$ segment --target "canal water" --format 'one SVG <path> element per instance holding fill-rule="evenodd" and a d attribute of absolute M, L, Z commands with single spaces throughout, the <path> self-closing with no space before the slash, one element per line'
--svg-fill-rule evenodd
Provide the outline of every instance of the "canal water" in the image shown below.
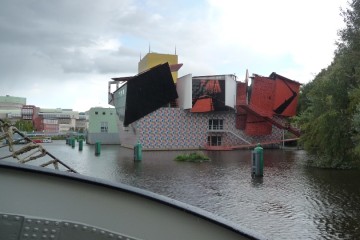
<path fill-rule="evenodd" d="M 256 231 L 271 239 L 360 239 L 360 171 L 350 170 L 345 171 L 310 168 L 305 166 L 306 152 L 299 150 L 264 150 L 264 177 L 260 179 L 252 179 L 250 174 L 251 164 L 251 150 L 216 152 L 203 152 L 211 158 L 210 162 L 195 163 L 174 161 L 175 156 L 187 152 L 169 151 L 143 152 L 143 160 L 139 162 L 133 162 L 133 151 L 113 145 L 102 146 L 100 157 L 94 155 L 94 146 L 84 145 L 83 151 L 79 152 L 77 146 L 73 149 L 62 140 L 44 145 L 47 150 L 82 174 L 116 182 L 120 182 L 151 191 L 198 207 Z"/>

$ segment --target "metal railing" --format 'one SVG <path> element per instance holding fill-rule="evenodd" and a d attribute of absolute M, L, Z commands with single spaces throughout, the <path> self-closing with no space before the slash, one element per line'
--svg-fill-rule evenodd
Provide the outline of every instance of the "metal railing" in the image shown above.
<path fill-rule="evenodd" d="M 251 142 L 250 142 L 241 136 L 229 130 L 219 129 L 213 130 L 215 129 L 209 129 L 208 132 L 215 133 L 229 133 L 233 135 L 239 139 L 249 144 L 251 144 Z"/>

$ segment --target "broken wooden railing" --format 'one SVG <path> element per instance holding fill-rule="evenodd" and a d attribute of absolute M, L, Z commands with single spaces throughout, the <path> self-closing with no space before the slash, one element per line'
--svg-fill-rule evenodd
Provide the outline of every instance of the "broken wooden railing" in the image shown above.
<path fill-rule="evenodd" d="M 0 119 L 0 161 L 5 159 L 10 160 L 16 159 L 17 162 L 23 164 L 27 163 L 38 166 L 43 167 L 53 167 L 54 169 L 76 173 L 76 171 L 62 161 L 57 158 L 46 150 L 41 144 L 34 142 L 23 133 L 14 126 L 4 120 Z M 5 150 L 8 146 L 8 151 Z"/>

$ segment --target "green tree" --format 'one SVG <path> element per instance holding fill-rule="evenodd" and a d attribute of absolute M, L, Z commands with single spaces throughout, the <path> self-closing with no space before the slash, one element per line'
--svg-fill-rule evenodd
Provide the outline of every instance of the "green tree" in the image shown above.
<path fill-rule="evenodd" d="M 346 24 L 345 28 L 339 32 L 340 40 L 332 64 L 328 67 L 320 72 L 311 83 L 305 85 L 300 98 L 299 113 L 298 122 L 300 123 L 303 133 L 301 140 L 306 150 L 313 155 L 313 159 L 312 164 L 316 166 L 338 168 L 347 168 L 359 166 L 360 152 L 360 72 L 360 0 L 353 0 L 349 5 L 348 9 L 342 11 L 342 15 Z"/>
<path fill-rule="evenodd" d="M 15 123 L 15 127 L 20 131 L 31 132 L 35 129 L 34 128 L 32 121 L 26 120 L 21 120 L 23 119 L 19 120 Z"/>
<path fill-rule="evenodd" d="M 313 164 L 317 166 L 337 168 L 345 168 L 352 167 L 354 158 L 352 152 L 353 144 L 351 140 L 351 131 L 349 131 L 351 124 L 351 118 L 347 109 L 349 108 L 348 84 L 344 76 L 344 72 L 339 57 L 336 61 L 314 79 L 314 85 L 307 95 L 309 102 L 309 106 L 301 114 L 300 120 L 303 133 L 301 140 L 306 150 L 313 154 L 316 159 Z"/>
<path fill-rule="evenodd" d="M 342 41 L 338 45 L 338 53 L 344 55 L 344 68 L 346 68 L 346 78 L 349 79 L 349 88 L 350 86 L 349 95 L 349 109 L 348 109 L 351 120 L 350 133 L 351 131 L 351 138 L 353 145 L 353 154 L 356 159 L 360 159 L 360 111 L 360 38 L 360 0 L 354 0 L 349 3 L 349 8 L 342 11 L 342 15 L 346 24 L 345 28 L 339 32 Z"/>

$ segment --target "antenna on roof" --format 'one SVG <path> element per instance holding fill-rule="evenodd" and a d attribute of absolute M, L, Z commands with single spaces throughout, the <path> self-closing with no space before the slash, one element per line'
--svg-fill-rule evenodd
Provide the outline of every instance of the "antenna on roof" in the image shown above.
<path fill-rule="evenodd" d="M 175 55 L 177 55 L 177 51 L 176 46 L 175 44 Z"/>
<path fill-rule="evenodd" d="M 249 104 L 249 97 L 248 88 L 249 74 L 248 69 L 246 69 L 245 83 L 246 89 L 246 104 Z"/>
<path fill-rule="evenodd" d="M 246 69 L 246 73 L 245 80 L 246 86 L 248 83 L 249 76 L 248 69 Z"/>
<path fill-rule="evenodd" d="M 140 62 L 141 60 L 142 55 L 141 57 L 141 51 L 140 54 Z"/>
<path fill-rule="evenodd" d="M 151 51 L 150 42 L 149 45 L 149 54 Z"/>

